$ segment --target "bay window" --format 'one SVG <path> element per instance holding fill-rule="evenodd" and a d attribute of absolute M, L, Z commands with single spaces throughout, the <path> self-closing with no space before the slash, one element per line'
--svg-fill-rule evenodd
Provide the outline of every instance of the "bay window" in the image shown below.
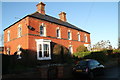
<path fill-rule="evenodd" d="M 36 44 L 37 42 L 36 46 L 37 44 L 37 59 L 40 60 L 47 60 L 51 59 L 51 53 L 50 44 L 51 40 L 40 39 L 36 39 Z"/>

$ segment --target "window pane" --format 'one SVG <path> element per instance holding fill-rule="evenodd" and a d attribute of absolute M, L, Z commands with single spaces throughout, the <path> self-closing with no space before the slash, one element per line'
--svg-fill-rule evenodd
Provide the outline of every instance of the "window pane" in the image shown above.
<path fill-rule="evenodd" d="M 43 45 L 39 44 L 39 50 L 42 50 L 42 46 Z"/>
<path fill-rule="evenodd" d="M 39 57 L 42 57 L 42 46 L 43 45 L 39 44 Z"/>
<path fill-rule="evenodd" d="M 49 57 L 49 45 L 48 44 L 44 44 L 44 57 Z"/>
<path fill-rule="evenodd" d="M 10 32 L 8 32 L 7 35 L 7 40 L 10 41 Z"/>
<path fill-rule="evenodd" d="M 44 34 L 44 27 L 42 26 L 40 26 L 40 35 L 43 36 Z"/>
<path fill-rule="evenodd" d="M 18 27 L 18 37 L 22 36 L 21 35 L 21 27 Z"/>
<path fill-rule="evenodd" d="M 57 29 L 57 37 L 60 37 L 60 31 L 61 30 Z"/>
<path fill-rule="evenodd" d="M 68 32 L 68 39 L 70 39 L 70 32 Z"/>
<path fill-rule="evenodd" d="M 42 57 L 42 51 L 39 51 L 39 57 Z"/>
<path fill-rule="evenodd" d="M 80 41 L 80 34 L 78 34 L 78 41 Z"/>

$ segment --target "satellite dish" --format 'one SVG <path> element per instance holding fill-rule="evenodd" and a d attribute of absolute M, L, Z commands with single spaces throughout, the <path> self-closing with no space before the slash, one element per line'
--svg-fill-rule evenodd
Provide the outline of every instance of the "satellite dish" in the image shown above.
<path fill-rule="evenodd" d="M 29 29 L 33 31 L 36 29 L 30 26 L 28 26 L 28 30 Z"/>

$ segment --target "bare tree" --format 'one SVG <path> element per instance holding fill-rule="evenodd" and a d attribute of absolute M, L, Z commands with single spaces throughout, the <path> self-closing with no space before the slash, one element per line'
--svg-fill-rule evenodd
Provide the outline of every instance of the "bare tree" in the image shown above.
<path fill-rule="evenodd" d="M 101 40 L 102 41 L 95 43 L 97 44 L 94 44 L 92 49 L 95 50 L 99 50 L 108 49 L 112 49 L 112 47 L 110 41 L 108 39 L 107 41 Z"/>
<path fill-rule="evenodd" d="M 3 47 L 3 42 L 4 38 L 3 34 L 0 34 L 0 42 Z"/>

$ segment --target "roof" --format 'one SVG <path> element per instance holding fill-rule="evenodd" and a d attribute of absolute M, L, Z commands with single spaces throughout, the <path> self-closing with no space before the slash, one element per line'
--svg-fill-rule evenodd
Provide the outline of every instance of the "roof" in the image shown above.
<path fill-rule="evenodd" d="M 76 30 L 85 32 L 90 34 L 90 33 L 75 26 L 67 22 L 65 22 L 59 19 L 53 17 L 45 14 L 45 15 L 42 14 L 38 12 L 35 12 L 35 13 L 28 15 L 16 22 L 17 23 L 18 22 L 28 16 L 31 17 L 36 18 L 42 20 L 43 20 L 57 24 L 68 27 L 69 28 L 76 29 Z M 12 25 L 8 27 L 9 28 L 10 27 L 15 24 L 15 23 L 13 24 Z M 4 30 L 8 29 L 7 28 L 5 29 Z"/>

